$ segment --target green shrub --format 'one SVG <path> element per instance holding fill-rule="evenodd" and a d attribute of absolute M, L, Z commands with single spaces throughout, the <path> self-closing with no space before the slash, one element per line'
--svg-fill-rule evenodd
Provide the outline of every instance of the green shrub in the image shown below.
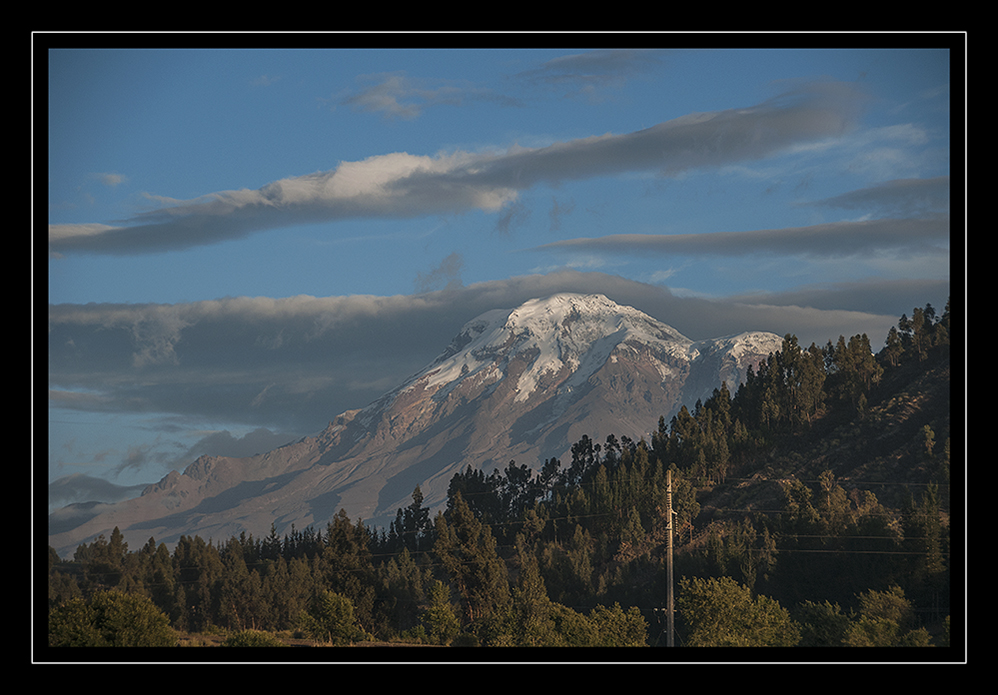
<path fill-rule="evenodd" d="M 460 623 L 450 602 L 449 591 L 446 585 L 437 580 L 430 588 L 429 594 L 430 604 L 421 616 L 421 627 L 428 643 L 434 644 L 447 645 L 455 638 L 460 631 Z"/>
<path fill-rule="evenodd" d="M 677 608 L 685 620 L 687 633 L 686 646 L 697 647 L 743 647 L 760 646 L 793 647 L 801 641 L 800 626 L 791 619 L 789 612 L 782 608 L 777 601 L 762 595 L 754 596 L 749 588 L 729 577 L 703 578 L 681 579 Z"/>
<path fill-rule="evenodd" d="M 54 647 L 77 646 L 118 647 L 156 647 L 177 646 L 178 639 L 165 614 L 147 597 L 136 594 L 127 594 L 114 590 L 98 591 L 88 599 L 74 598 L 62 605 L 51 609 L 49 615 L 49 645 Z"/>
<path fill-rule="evenodd" d="M 308 610 L 301 613 L 299 617 L 299 631 L 310 639 L 337 644 L 345 644 L 363 639 L 365 635 L 355 624 L 353 603 L 348 597 L 326 590 L 317 595 L 313 600 Z"/>

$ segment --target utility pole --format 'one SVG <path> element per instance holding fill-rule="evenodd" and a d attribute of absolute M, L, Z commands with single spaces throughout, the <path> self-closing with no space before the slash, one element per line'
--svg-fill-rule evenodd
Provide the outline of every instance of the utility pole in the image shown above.
<path fill-rule="evenodd" d="M 668 534 L 667 539 L 667 647 L 674 647 L 674 609 L 673 586 L 673 522 L 672 499 L 672 482 L 671 469 L 666 470 L 666 509 Z"/>

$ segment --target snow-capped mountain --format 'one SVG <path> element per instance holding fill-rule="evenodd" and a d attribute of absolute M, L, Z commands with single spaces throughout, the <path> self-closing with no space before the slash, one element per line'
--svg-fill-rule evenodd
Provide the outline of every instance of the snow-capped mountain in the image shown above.
<path fill-rule="evenodd" d="M 563 460 L 583 434 L 601 442 L 609 433 L 637 440 L 655 428 L 661 415 L 668 420 L 684 405 L 692 406 L 726 381 L 733 394 L 750 367 L 781 347 L 782 339 L 774 334 L 755 332 L 696 342 L 634 308 L 619 305 L 601 295 L 561 294 L 530 301 L 511 310 L 492 310 L 468 322 L 438 358 L 365 409 L 339 414 L 324 431 L 268 453 L 246 458 L 201 457 L 180 474 L 174 471 L 135 499 L 83 513 L 84 522 L 62 532 L 59 528 L 78 507 L 51 515 L 51 542 L 56 549 L 68 549 L 118 526 L 129 542 L 143 543 L 151 536 L 168 544 L 186 533 L 222 539 L 243 532 L 265 536 L 273 522 L 280 534 L 291 528 L 322 527 L 339 509 L 371 526 L 386 527 L 399 507 L 407 506 L 418 484 L 429 507 L 443 505 L 451 477 L 470 465 L 488 472 L 513 460 L 536 469 L 553 456 Z"/>

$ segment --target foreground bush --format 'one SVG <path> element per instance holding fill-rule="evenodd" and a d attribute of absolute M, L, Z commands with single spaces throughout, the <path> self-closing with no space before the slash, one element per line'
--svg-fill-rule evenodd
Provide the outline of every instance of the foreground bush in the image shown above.
<path fill-rule="evenodd" d="M 349 598 L 338 593 L 326 590 L 314 597 L 308 609 L 300 614 L 298 630 L 306 637 L 315 640 L 340 645 L 351 643 L 366 638 L 365 633 L 356 626 L 353 603 Z"/>
<path fill-rule="evenodd" d="M 49 645 L 55 647 L 159 647 L 176 646 L 178 642 L 177 635 L 171 627 L 167 616 L 153 604 L 149 598 L 135 594 L 126 594 L 113 590 L 97 592 L 88 599 L 74 598 L 62 605 L 49 610 Z"/>
<path fill-rule="evenodd" d="M 526 610 L 520 605 L 496 611 L 476 625 L 476 634 L 483 646 L 494 647 L 507 646 L 518 647 L 647 647 L 647 623 L 636 606 L 625 611 L 618 603 L 610 607 L 599 605 L 587 615 L 560 604 L 544 600 Z"/>
<path fill-rule="evenodd" d="M 800 627 L 777 601 L 765 596 L 754 596 L 749 588 L 728 577 L 714 579 L 693 578 L 681 580 L 678 607 L 681 614 L 685 617 L 687 634 L 686 646 L 697 647 L 794 647 L 801 641 Z"/>

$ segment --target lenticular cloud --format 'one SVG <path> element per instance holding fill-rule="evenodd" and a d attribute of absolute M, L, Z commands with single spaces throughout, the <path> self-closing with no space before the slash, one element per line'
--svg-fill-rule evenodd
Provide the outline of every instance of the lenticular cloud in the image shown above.
<path fill-rule="evenodd" d="M 492 213 L 515 201 L 519 192 L 537 185 L 649 170 L 668 174 L 762 158 L 808 142 L 843 136 L 852 124 L 858 99 L 850 87 L 827 85 L 783 96 L 753 107 L 684 116 L 634 133 L 589 137 L 538 148 L 513 148 L 504 153 L 455 152 L 433 156 L 392 153 L 340 164 L 332 170 L 277 180 L 256 190 L 219 191 L 190 201 L 178 201 L 115 225 L 51 225 L 49 241 L 51 252 L 143 253 L 208 244 L 243 237 L 256 231 L 293 225 L 368 217 L 401 218 L 479 210 Z"/>

